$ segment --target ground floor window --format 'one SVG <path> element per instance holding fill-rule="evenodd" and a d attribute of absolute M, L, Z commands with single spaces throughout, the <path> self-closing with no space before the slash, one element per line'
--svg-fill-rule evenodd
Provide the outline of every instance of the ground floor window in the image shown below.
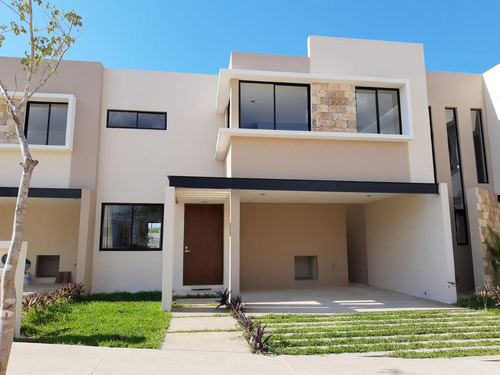
<path fill-rule="evenodd" d="M 101 250 L 161 250 L 162 244 L 163 204 L 103 204 L 102 209 L 102 213 L 100 247 Z"/>

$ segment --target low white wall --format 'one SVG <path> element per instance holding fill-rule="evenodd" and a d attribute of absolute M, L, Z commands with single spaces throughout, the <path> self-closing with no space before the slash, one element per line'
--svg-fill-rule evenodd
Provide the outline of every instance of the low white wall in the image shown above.
<path fill-rule="evenodd" d="M 28 245 L 28 243 L 23 240 L 15 277 L 16 299 L 16 308 L 15 331 L 14 335 L 16 338 L 20 337 L 21 320 L 22 300 L 22 296 L 24 284 L 24 265 L 26 261 L 26 257 Z M 7 253 L 10 246 L 10 241 L 0 241 L 0 257 Z M 0 264 L 0 277 L 3 277 L 3 266 L 4 265 Z"/>
<path fill-rule="evenodd" d="M 141 291 L 162 290 L 162 251 L 99 251 L 99 261 L 94 261 L 92 287 L 92 293 L 109 293 L 118 291 L 137 292 Z"/>
<path fill-rule="evenodd" d="M 455 282 L 452 241 L 447 189 L 445 184 L 439 184 L 440 195 L 402 195 L 365 205 L 368 267 L 368 276 L 369 284 L 381 288 L 408 294 L 415 296 L 448 303 L 456 302 L 456 287 L 449 282 Z"/>

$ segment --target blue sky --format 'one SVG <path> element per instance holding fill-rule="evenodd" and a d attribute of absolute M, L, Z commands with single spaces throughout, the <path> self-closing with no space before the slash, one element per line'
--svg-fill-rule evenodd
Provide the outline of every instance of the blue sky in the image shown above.
<path fill-rule="evenodd" d="M 64 9 L 74 8 L 83 17 L 84 31 L 67 55 L 67 59 L 103 62 L 106 67 L 114 68 L 204 73 L 214 74 L 222 67 L 227 67 L 231 50 L 240 51 L 294 55 L 307 55 L 307 36 L 314 35 L 424 43 L 427 70 L 434 70 L 482 73 L 500 62 L 500 0 L 494 0 L 362 0 L 181 0 L 57 0 L 52 2 Z M 22 41 L 10 38 L 0 50 L 1 56 L 21 56 L 26 48 Z M 12 16 L 2 7 L 0 11 L 0 25 Z"/>

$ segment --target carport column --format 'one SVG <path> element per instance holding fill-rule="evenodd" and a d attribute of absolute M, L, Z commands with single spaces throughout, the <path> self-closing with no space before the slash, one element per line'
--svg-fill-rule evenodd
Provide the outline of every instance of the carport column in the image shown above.
<path fill-rule="evenodd" d="M 174 249 L 175 227 L 175 188 L 167 186 L 165 194 L 164 210 L 163 231 L 163 260 L 162 283 L 162 311 L 171 311 L 172 307 L 173 280 L 174 266 Z"/>
<path fill-rule="evenodd" d="M 76 273 L 75 277 L 76 283 L 83 283 L 85 290 L 90 292 L 91 288 L 89 277 L 86 277 L 87 269 L 92 266 L 92 245 L 93 232 L 91 226 L 91 218 L 93 215 L 91 211 L 91 203 L 92 201 L 91 196 L 92 192 L 86 189 L 82 189 L 80 203 L 80 214 L 78 238 L 77 260 Z"/>
<path fill-rule="evenodd" d="M 232 190 L 230 194 L 230 229 L 229 252 L 229 289 L 233 297 L 239 295 L 240 291 L 240 192 L 238 191 Z"/>

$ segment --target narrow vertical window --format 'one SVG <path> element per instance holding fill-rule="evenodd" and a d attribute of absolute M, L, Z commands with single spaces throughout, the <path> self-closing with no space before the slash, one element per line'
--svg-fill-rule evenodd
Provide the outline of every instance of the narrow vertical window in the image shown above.
<path fill-rule="evenodd" d="M 481 110 L 477 109 L 471 109 L 471 121 L 473 133 L 473 137 L 475 156 L 476 163 L 477 177 L 478 183 L 488 183 L 488 179 L 485 148 L 483 132 L 482 117 Z"/>
<path fill-rule="evenodd" d="M 446 118 L 450 166 L 452 183 L 454 212 L 456 231 L 457 245 L 468 245 L 468 230 L 466 214 L 466 209 L 463 185 L 463 179 L 461 167 L 460 148 L 459 144 L 456 111 L 454 108 L 446 108 Z"/>
<path fill-rule="evenodd" d="M 430 128 L 431 144 L 432 152 L 433 164 L 434 178 L 434 182 L 437 183 L 437 174 L 436 163 L 435 148 L 434 135 L 433 131 L 432 114 L 431 108 L 429 105 L 428 110 Z"/>

